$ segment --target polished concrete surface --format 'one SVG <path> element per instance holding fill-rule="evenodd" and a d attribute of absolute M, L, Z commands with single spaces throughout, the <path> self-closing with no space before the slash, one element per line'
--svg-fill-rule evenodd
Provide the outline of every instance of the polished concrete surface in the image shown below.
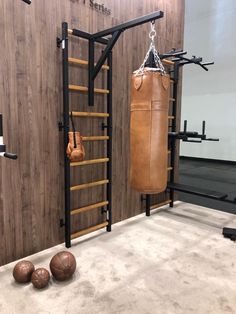
<path fill-rule="evenodd" d="M 114 225 L 111 233 L 100 231 L 74 241 L 70 251 L 76 256 L 78 268 L 72 280 L 62 283 L 51 280 L 49 287 L 41 291 L 35 290 L 31 284 L 22 285 L 15 283 L 12 277 L 12 269 L 16 263 L 9 264 L 0 268 L 0 314 L 59 314 L 69 313 L 94 314 L 98 313 L 107 314 L 118 313 L 131 314 L 199 314 L 207 314 L 236 313 L 236 250 L 235 243 L 222 237 L 222 226 L 236 226 L 236 216 L 226 213 L 186 203 L 177 202 L 173 210 L 166 206 L 161 210 L 154 210 L 149 218 L 141 215 Z M 63 244 L 50 249 L 28 257 L 37 267 L 47 267 L 52 256 L 56 253 L 65 249 Z"/>
<path fill-rule="evenodd" d="M 236 196 L 236 165 L 232 164 L 225 164 L 218 162 L 202 161 L 196 160 L 180 159 L 180 172 L 179 181 L 180 183 L 203 188 L 228 194 L 230 199 L 234 199 Z M 236 214 L 236 204 L 230 204 L 197 196 L 178 192 L 178 194 L 181 201 L 187 202 L 228 212 Z"/>

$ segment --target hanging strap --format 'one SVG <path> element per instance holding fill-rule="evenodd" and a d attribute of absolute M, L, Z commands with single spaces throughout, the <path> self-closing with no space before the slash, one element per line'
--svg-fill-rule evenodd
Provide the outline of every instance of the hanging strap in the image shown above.
<path fill-rule="evenodd" d="M 134 74 L 137 75 L 143 75 L 145 71 L 145 69 L 144 71 L 145 65 L 149 57 L 150 53 L 151 52 L 152 52 L 154 56 L 154 60 L 156 65 L 156 68 L 148 68 L 149 71 L 157 71 L 161 73 L 161 74 L 165 74 L 165 70 L 155 46 L 154 38 L 156 37 L 155 23 L 153 22 L 151 22 L 151 29 L 149 35 L 150 40 L 151 38 L 151 42 L 147 53 L 145 57 L 143 62 L 138 70 L 134 71 Z"/>
<path fill-rule="evenodd" d="M 74 148 L 77 148 L 76 137 L 76 132 L 73 119 L 73 115 L 71 111 L 70 116 L 71 122 L 73 134 L 74 146 Z"/>

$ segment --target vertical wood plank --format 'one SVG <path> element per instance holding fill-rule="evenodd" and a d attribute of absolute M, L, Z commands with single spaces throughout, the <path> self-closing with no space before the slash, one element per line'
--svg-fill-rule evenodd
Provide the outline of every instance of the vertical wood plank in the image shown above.
<path fill-rule="evenodd" d="M 29 6 L 21 1 L 0 0 L 0 36 L 1 40 L 0 51 L 0 110 L 4 116 L 4 138 L 9 151 L 16 152 L 19 157 L 16 162 L 0 158 L 0 233 L 1 239 L 0 252 L 0 265 L 44 249 L 64 241 L 63 230 L 59 226 L 59 219 L 64 216 L 63 189 L 63 140 L 56 123 L 62 118 L 62 91 L 61 50 L 56 47 L 56 37 L 61 34 L 61 23 L 66 20 L 71 27 L 90 32 L 94 32 L 156 10 L 163 10 L 166 17 L 156 22 L 157 32 L 157 45 L 160 52 L 169 51 L 172 47 L 183 48 L 183 30 L 184 0 L 167 1 L 161 0 L 129 0 L 104 0 L 104 5 L 112 9 L 112 16 L 105 16 L 91 9 L 88 2 L 84 5 L 82 1 L 66 0 L 36 0 Z M 132 73 L 141 63 L 145 55 L 149 42 L 148 35 L 149 25 L 143 25 L 122 34 L 113 51 L 113 93 L 114 115 L 113 125 L 114 129 L 113 150 L 113 215 L 114 223 L 143 212 L 140 200 L 140 195 L 131 189 L 129 183 L 129 126 L 130 78 Z M 72 170 L 72 183 L 78 184 L 103 179 L 105 175 L 105 165 L 91 165 Z M 72 197 L 72 208 L 76 208 L 104 200 L 106 193 L 104 186 L 76 192 Z M 106 105 L 106 96 L 95 96 L 95 108 L 87 108 L 87 96 L 74 93 L 70 98 L 71 110 L 84 111 L 104 112 Z M 73 217 L 73 231 L 78 231 L 103 221 L 100 209 Z M 101 129 L 101 119 L 77 118 L 76 127 L 84 135 L 105 135 Z M 87 42 L 77 38 L 70 38 L 70 56 L 87 59 Z M 87 72 L 85 67 L 71 66 L 70 71 L 70 82 L 87 86 Z M 105 157 L 105 143 L 85 143 L 87 159 Z M 96 86 L 105 88 L 106 74 L 102 72 L 96 80 Z M 96 59 L 101 54 L 102 46 L 97 44 Z M 161 202 L 166 195 L 160 195 L 154 199 Z"/>

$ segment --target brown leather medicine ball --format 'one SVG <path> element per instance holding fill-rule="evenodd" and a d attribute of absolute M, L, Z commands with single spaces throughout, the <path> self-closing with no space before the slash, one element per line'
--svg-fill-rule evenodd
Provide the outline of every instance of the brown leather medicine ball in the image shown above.
<path fill-rule="evenodd" d="M 31 280 L 32 283 L 35 288 L 40 289 L 45 288 L 48 284 L 50 279 L 50 275 L 47 269 L 43 268 L 39 268 L 35 270 L 32 275 Z"/>
<path fill-rule="evenodd" d="M 50 266 L 51 272 L 55 279 L 59 281 L 63 281 L 67 280 L 72 277 L 75 271 L 76 267 L 76 260 L 74 256 L 69 252 L 63 251 L 58 253 L 51 259 Z"/>
<path fill-rule="evenodd" d="M 23 261 L 18 262 L 15 266 L 13 270 L 13 276 L 16 281 L 16 282 L 21 283 L 26 283 L 30 282 L 32 273 L 34 272 L 35 268 L 33 264 L 29 261 L 27 261 L 23 260 Z"/>

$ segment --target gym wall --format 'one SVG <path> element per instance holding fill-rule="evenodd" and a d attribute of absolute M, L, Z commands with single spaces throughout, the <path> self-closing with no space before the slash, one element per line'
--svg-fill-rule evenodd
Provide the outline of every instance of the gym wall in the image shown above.
<path fill-rule="evenodd" d="M 236 113 L 236 107 L 235 103 L 236 93 L 235 81 L 236 77 L 235 71 L 236 67 L 235 53 L 234 49 L 236 46 L 236 32 L 235 23 L 236 3 L 234 0 L 224 1 L 219 0 L 209 1 L 199 0 L 201 1 L 188 0 L 186 4 L 184 47 L 188 52 L 203 56 L 206 61 L 215 61 L 215 64 L 209 68 L 209 72 L 203 71 L 200 67 L 188 66 L 184 68 L 183 83 L 182 114 L 182 129 L 183 127 L 183 120 L 188 119 L 189 130 L 194 130 L 201 131 L 201 121 L 206 119 L 206 132 L 208 137 L 217 137 L 221 140 L 218 142 L 204 142 L 200 145 L 181 142 L 181 155 L 214 159 L 236 161 L 236 125 L 235 121 Z M 222 21 L 228 21 L 224 24 Z"/>
<path fill-rule="evenodd" d="M 169 50 L 173 47 L 182 48 L 183 42 L 184 0 L 167 1 L 155 0 L 142 1 L 138 0 L 124 0 L 102 1 L 111 11 L 111 15 L 105 15 L 92 9 L 89 1 L 71 0 L 33 0 L 30 7 L 20 0 L 0 0 L 0 36 L 1 40 L 0 51 L 0 110 L 4 118 L 4 139 L 9 151 L 16 152 L 19 156 L 17 162 L 1 158 L 0 163 L 0 261 L 1 265 L 60 243 L 64 241 L 64 229 L 59 227 L 59 220 L 64 217 L 63 137 L 58 128 L 58 123 L 62 118 L 62 65 L 61 49 L 56 48 L 56 37 L 61 35 L 61 22 L 67 21 L 69 26 L 89 32 L 97 31 L 156 10 L 163 10 L 166 17 L 156 22 L 158 34 L 158 48 L 161 53 Z M 140 201 L 140 195 L 129 188 L 129 99 L 130 75 L 142 62 L 148 46 L 149 25 L 145 25 L 126 31 L 120 38 L 113 51 L 113 103 L 114 107 L 113 168 L 113 223 L 143 212 Z M 72 179 L 79 184 L 104 178 L 104 168 L 97 165 L 77 170 Z M 103 200 L 104 189 L 94 188 L 76 194 L 72 202 L 72 208 Z M 101 222 L 100 209 L 80 216 L 74 220 L 73 228 L 77 231 Z M 76 120 L 76 127 L 85 135 L 101 135 L 100 120 Z M 72 57 L 87 59 L 87 47 L 83 40 L 73 39 L 70 48 Z M 87 85 L 87 74 L 86 69 L 76 67 L 71 70 L 70 79 L 74 84 Z M 87 110 L 87 96 L 72 94 L 71 99 L 72 109 Z M 104 152 L 104 144 L 86 144 L 87 157 L 101 157 Z M 96 96 L 94 111 L 103 111 L 105 103 L 103 96 Z M 102 74 L 95 85 L 102 87 L 106 76 Z M 164 196 L 160 195 L 157 200 L 162 201 Z"/>

